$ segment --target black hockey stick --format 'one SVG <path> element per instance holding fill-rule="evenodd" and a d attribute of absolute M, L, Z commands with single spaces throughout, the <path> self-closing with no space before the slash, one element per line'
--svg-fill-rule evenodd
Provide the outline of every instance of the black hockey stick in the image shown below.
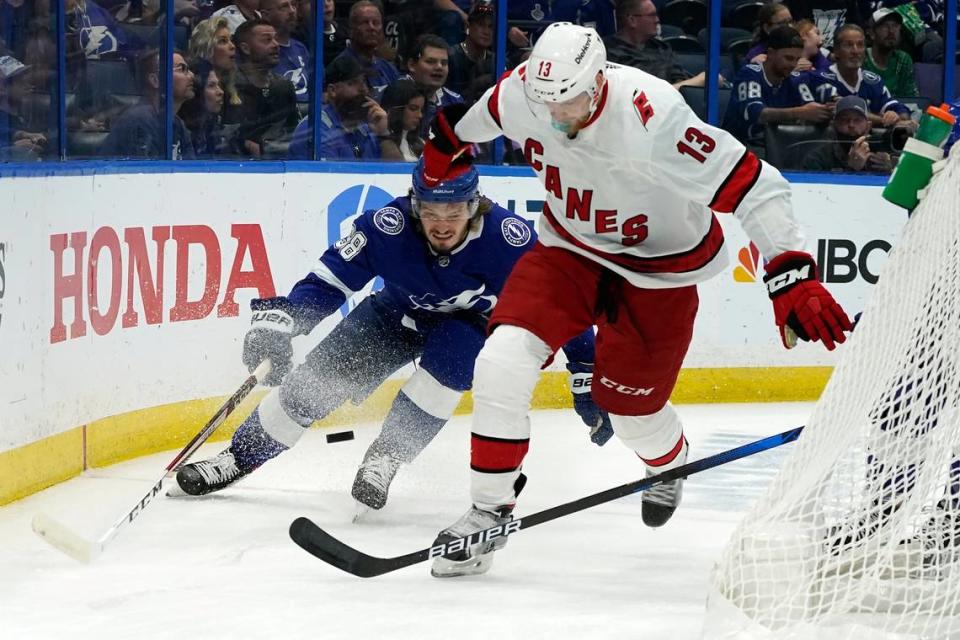
<path fill-rule="evenodd" d="M 100 555 L 108 543 L 116 536 L 123 525 L 134 520 L 162 489 L 165 479 L 175 474 L 179 469 L 193 454 L 221 425 L 225 420 L 271 370 L 271 363 L 268 358 L 262 362 L 197 434 L 188 443 L 166 467 L 163 474 L 154 483 L 148 491 L 132 508 L 117 519 L 111 527 L 95 541 L 87 540 L 68 527 L 44 513 L 37 513 L 32 520 L 32 529 L 41 537 L 54 547 L 81 562 L 90 563 Z"/>
<path fill-rule="evenodd" d="M 346 572 L 365 578 L 378 576 L 437 557 L 457 552 L 478 543 L 513 534 L 519 531 L 632 494 L 644 491 L 654 486 L 699 472 L 792 442 L 798 438 L 803 428 L 799 427 L 768 437 L 674 468 L 661 474 L 615 487 L 514 520 L 508 523 L 476 532 L 465 538 L 459 538 L 446 543 L 396 557 L 386 558 L 371 556 L 349 546 L 332 536 L 306 517 L 299 517 L 290 524 L 290 536 L 294 542 L 309 553 Z"/>

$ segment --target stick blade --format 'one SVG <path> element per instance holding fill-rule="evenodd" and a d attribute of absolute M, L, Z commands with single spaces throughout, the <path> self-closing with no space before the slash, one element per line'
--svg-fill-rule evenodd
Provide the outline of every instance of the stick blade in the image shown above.
<path fill-rule="evenodd" d="M 309 553 L 335 567 L 357 576 L 366 578 L 378 576 L 385 572 L 381 566 L 383 560 L 363 553 L 345 544 L 328 533 L 307 518 L 299 517 L 291 523 L 289 533 L 292 540 L 299 546 Z"/>
<path fill-rule="evenodd" d="M 32 528 L 34 532 L 52 546 L 67 555 L 82 563 L 89 564 L 99 555 L 99 550 L 94 544 L 83 538 L 61 523 L 44 513 L 37 513 L 32 520 Z"/>

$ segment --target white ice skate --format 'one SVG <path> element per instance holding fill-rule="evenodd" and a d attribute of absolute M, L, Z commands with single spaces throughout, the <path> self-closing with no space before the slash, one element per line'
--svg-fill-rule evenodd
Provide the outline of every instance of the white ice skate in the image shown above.
<path fill-rule="evenodd" d="M 387 502 L 390 485 L 401 464 L 400 460 L 386 453 L 376 452 L 368 453 L 357 472 L 352 488 L 352 495 L 357 502 L 358 511 L 354 521 L 361 517 L 369 509 L 379 510 L 383 508 Z"/>
<path fill-rule="evenodd" d="M 482 574 L 489 570 L 492 565 L 494 552 L 507 544 L 507 537 L 501 537 L 473 545 L 462 551 L 442 557 L 435 558 L 431 571 L 433 577 L 453 577 Z M 495 513 L 472 506 L 463 516 L 452 525 L 440 532 L 433 545 L 440 545 L 476 532 L 507 523 L 513 520 L 512 508 L 506 507 Z"/>

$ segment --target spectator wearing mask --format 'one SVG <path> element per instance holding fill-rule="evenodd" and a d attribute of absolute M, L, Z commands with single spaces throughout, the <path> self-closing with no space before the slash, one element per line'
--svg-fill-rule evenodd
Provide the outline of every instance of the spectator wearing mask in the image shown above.
<path fill-rule="evenodd" d="M 847 24 L 835 34 L 836 45 L 834 51 L 835 63 L 829 67 L 827 71 L 809 74 L 809 83 L 815 99 L 825 104 L 837 97 L 844 97 L 848 95 L 857 95 L 865 100 L 869 108 L 868 117 L 873 125 L 881 127 L 892 127 L 901 120 L 910 120 L 909 109 L 892 97 L 880 76 L 862 68 L 865 57 L 865 38 L 863 30 L 858 25 Z"/>
<path fill-rule="evenodd" d="M 227 5 L 213 13 L 211 17 L 216 18 L 222 17 L 227 20 L 229 30 L 231 35 L 235 33 L 238 27 L 245 22 L 249 20 L 257 20 L 261 18 L 259 11 L 260 5 L 260 0 L 236 0 L 234 4 Z"/>
<path fill-rule="evenodd" d="M 892 171 L 893 162 L 890 153 L 871 151 L 868 139 L 871 128 L 866 100 L 856 95 L 848 95 L 838 101 L 836 107 L 836 116 L 833 123 L 833 135 L 829 142 L 809 154 L 804 161 L 804 169 L 811 171 L 823 171 L 862 172 L 888 174 Z"/>
<path fill-rule="evenodd" d="M 652 0 L 623 0 L 617 4 L 617 23 L 620 28 L 616 33 L 604 39 L 608 61 L 637 68 L 669 82 L 676 88 L 683 86 L 703 86 L 705 78 L 703 72 L 693 77 L 681 66 L 671 48 L 657 36 L 659 29 L 659 19 L 656 7 Z"/>
<path fill-rule="evenodd" d="M 138 63 L 138 76 L 141 80 L 143 95 L 141 102 L 127 109 L 112 124 L 110 132 L 103 145 L 100 155 L 112 157 L 147 158 L 158 159 L 166 157 L 163 145 L 165 120 L 160 111 L 160 88 L 159 55 L 156 49 L 143 54 Z M 191 159 L 195 156 L 190 135 L 182 119 L 177 115 L 183 104 L 194 96 L 193 75 L 181 52 L 174 52 L 172 59 L 173 75 L 172 91 L 173 111 L 173 125 L 172 156 L 174 160 Z"/>
<path fill-rule="evenodd" d="M 801 73 L 809 71 L 825 71 L 830 67 L 829 51 L 822 48 L 823 38 L 819 30 L 812 20 L 804 19 L 797 22 L 794 26 L 803 39 L 804 43 L 803 55 L 798 63 L 796 70 Z"/>
<path fill-rule="evenodd" d="M 488 76 L 492 85 L 494 70 L 492 49 L 494 34 L 494 16 L 493 6 L 488 2 L 478 0 L 471 9 L 468 15 L 468 24 L 464 40 L 452 48 L 449 55 L 449 71 L 446 86 L 452 91 L 462 96 L 478 78 Z"/>
<path fill-rule="evenodd" d="M 888 8 L 880 8 L 872 14 L 872 44 L 866 51 L 863 68 L 874 73 L 880 77 L 893 97 L 910 97 L 919 95 L 912 59 L 909 54 L 897 48 L 900 43 L 903 18 L 900 13 Z"/>
<path fill-rule="evenodd" d="M 757 25 L 755 30 L 751 47 L 743 57 L 751 63 L 758 64 L 764 61 L 767 50 L 769 33 L 774 29 L 781 26 L 790 26 L 794 23 L 790 9 L 786 5 L 776 2 L 768 2 L 759 9 L 757 19 Z"/>
<path fill-rule="evenodd" d="M 228 24 L 226 18 L 220 17 L 202 21 L 195 26 L 191 34 L 189 42 L 189 59 L 195 62 L 202 60 L 209 62 L 212 66 L 220 80 L 226 94 L 226 104 L 237 106 L 241 103 L 236 87 L 236 48 L 232 40 Z"/>
<path fill-rule="evenodd" d="M 350 37 L 347 45 L 339 57 L 352 57 L 362 65 L 371 95 L 378 98 L 385 88 L 401 76 L 394 65 L 377 54 L 385 40 L 382 15 L 379 5 L 369 0 L 360 0 L 351 6 L 349 17 Z"/>
<path fill-rule="evenodd" d="M 305 45 L 291 36 L 297 22 L 297 10 L 294 0 L 260 0 L 260 10 L 263 20 L 274 27 L 279 47 L 279 62 L 272 72 L 284 77 L 292 83 L 295 89 L 297 101 L 301 103 L 308 103 L 308 66 L 310 62 L 310 55 Z"/>
<path fill-rule="evenodd" d="M 194 81 L 194 96 L 185 102 L 179 113 L 190 133 L 196 158 L 207 159 L 228 154 L 231 148 L 225 136 L 222 120 L 225 92 L 215 69 L 209 62 L 202 60 L 192 66 Z"/>
<path fill-rule="evenodd" d="M 318 129 L 320 137 L 320 159 L 352 161 L 381 159 L 380 141 L 388 136 L 388 118 L 386 113 L 370 95 L 365 79 L 365 68 L 352 56 L 340 56 L 325 68 L 324 76 L 326 84 L 325 93 L 327 100 L 322 107 L 320 125 Z M 312 129 L 309 118 L 304 118 L 297 127 L 290 146 L 290 157 L 294 159 L 310 159 L 312 155 Z"/>
<path fill-rule="evenodd" d="M 433 34 L 422 34 L 416 41 L 407 63 L 408 77 L 414 81 L 417 87 L 426 97 L 426 102 L 421 123 L 421 138 L 426 136 L 431 122 L 437 111 L 446 106 L 463 103 L 463 97 L 445 87 L 449 68 L 449 52 L 445 40 Z"/>
<path fill-rule="evenodd" d="M 256 157 L 263 157 L 265 143 L 286 144 L 298 122 L 295 91 L 292 82 L 272 72 L 279 61 L 279 45 L 274 27 L 261 20 L 249 20 L 238 27 L 233 37 L 239 57 L 239 67 L 237 73 L 237 90 L 242 104 L 227 106 L 224 120 L 225 124 L 237 124 L 240 146 L 238 150 L 241 154 Z"/>
<path fill-rule="evenodd" d="M 425 98 L 412 80 L 402 78 L 386 88 L 382 97 L 381 106 L 387 114 L 388 134 L 380 140 L 382 159 L 414 162 L 418 160 L 424 147 L 424 141 L 420 135 L 420 128 L 425 102 Z"/>
<path fill-rule="evenodd" d="M 803 40 L 797 31 L 789 26 L 780 26 L 772 30 L 767 37 L 768 46 L 763 64 L 747 64 L 736 76 L 731 97 L 722 126 L 747 145 L 763 146 L 765 137 L 764 130 L 767 123 L 798 121 L 820 124 L 829 122 L 833 112 L 832 106 L 815 102 L 801 75 L 794 71 L 803 50 Z"/>
<path fill-rule="evenodd" d="M 23 104 L 26 97 L 33 93 L 33 87 L 30 79 L 29 68 L 11 55 L 1 55 L 0 60 L 0 160 L 7 161 L 37 160 L 42 157 L 47 147 L 47 139 L 42 133 L 31 133 L 23 114 Z"/>

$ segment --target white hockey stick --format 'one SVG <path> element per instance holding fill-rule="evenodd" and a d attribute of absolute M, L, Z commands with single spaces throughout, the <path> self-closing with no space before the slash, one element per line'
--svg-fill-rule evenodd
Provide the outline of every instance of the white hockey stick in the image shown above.
<path fill-rule="evenodd" d="M 270 360 L 264 360 L 207 423 L 167 466 L 164 472 L 141 499 L 118 519 L 108 530 L 95 541 L 89 541 L 45 513 L 37 513 L 32 520 L 32 529 L 48 543 L 71 557 L 83 563 L 90 563 L 103 552 L 106 545 L 116 536 L 123 525 L 134 520 L 161 491 L 165 480 L 175 474 L 178 470 L 201 445 L 207 440 L 246 397 L 250 392 L 271 370 Z"/>

